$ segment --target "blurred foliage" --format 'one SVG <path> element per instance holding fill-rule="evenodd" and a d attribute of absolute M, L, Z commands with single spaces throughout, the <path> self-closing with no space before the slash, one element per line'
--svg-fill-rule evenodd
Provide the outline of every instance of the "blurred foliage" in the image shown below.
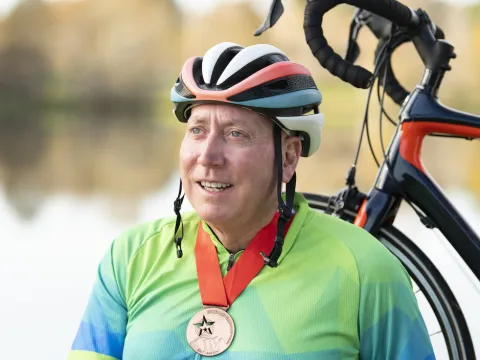
<path fill-rule="evenodd" d="M 276 26 L 258 38 L 251 36 L 265 16 L 248 2 L 222 3 L 211 12 L 199 13 L 193 8 L 181 8 L 172 0 L 88 0 L 72 2 L 44 2 L 40 0 L 24 0 L 0 24 L 0 179 L 14 203 L 26 193 L 46 194 L 58 191 L 71 191 L 83 193 L 99 192 L 125 196 L 137 196 L 161 187 L 177 166 L 178 148 L 184 129 L 172 116 L 169 92 L 186 58 L 203 54 L 211 46 L 221 41 L 236 42 L 245 46 L 261 42 L 271 43 L 286 52 L 292 60 L 305 64 L 312 71 L 324 98 L 321 110 L 327 117 L 322 149 L 317 155 L 300 163 L 299 188 L 308 191 L 336 188 L 343 185 L 343 178 L 353 157 L 365 106 L 366 91 L 355 89 L 333 77 L 317 63 L 305 42 L 303 27 L 304 0 L 284 0 L 285 13 Z M 447 74 L 440 95 L 445 104 L 467 111 L 480 113 L 480 104 L 476 95 L 480 90 L 480 5 L 460 9 L 430 0 L 407 0 L 406 5 L 424 8 L 445 31 L 448 40 L 455 45 L 458 57 L 453 64 L 453 71 Z M 458 140 L 427 141 L 424 156 L 428 168 L 442 185 L 468 186 L 480 194 L 480 150 L 478 145 Z M 345 5 L 336 7 L 324 20 L 325 32 L 331 46 L 343 55 L 354 8 Z M 411 45 L 404 45 L 393 58 L 394 69 L 401 82 L 411 89 L 420 80 L 423 68 Z M 363 29 L 359 38 L 361 53 L 358 63 L 372 70 L 376 39 Z M 361 157 L 362 172 L 358 174 L 360 186 L 368 189 L 377 169 L 366 148 Z M 379 155 L 378 108 L 372 101 L 371 111 L 373 144 Z M 452 162 L 446 172 L 444 158 L 438 153 L 451 153 Z M 399 109 L 387 99 L 387 110 L 393 116 Z M 384 141 L 395 129 L 385 126 Z"/>

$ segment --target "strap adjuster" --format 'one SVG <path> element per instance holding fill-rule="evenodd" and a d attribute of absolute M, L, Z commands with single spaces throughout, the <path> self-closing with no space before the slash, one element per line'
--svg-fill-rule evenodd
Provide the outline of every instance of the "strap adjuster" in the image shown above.
<path fill-rule="evenodd" d="M 290 220 L 292 216 L 292 211 L 286 204 L 282 203 L 283 204 L 280 204 L 278 208 L 280 216 L 286 222 Z"/>
<path fill-rule="evenodd" d="M 177 198 L 174 202 L 174 211 L 176 215 L 180 215 L 178 213 L 180 212 L 184 197 L 184 196 Z"/>

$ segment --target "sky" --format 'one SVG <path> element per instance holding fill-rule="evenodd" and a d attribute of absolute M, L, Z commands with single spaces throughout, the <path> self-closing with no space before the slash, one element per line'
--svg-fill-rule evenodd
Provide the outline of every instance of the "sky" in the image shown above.
<path fill-rule="evenodd" d="M 223 2 L 229 2 L 246 1 L 244 0 L 186 0 L 175 0 L 183 6 L 188 6 L 189 8 L 196 7 L 200 11 L 207 11 L 213 7 L 216 3 Z M 8 14 L 16 4 L 22 0 L 0 0 L 0 16 L 4 16 Z M 454 4 L 472 4 L 480 1 L 480 0 L 440 0 Z M 83 1 L 81 0 L 43 0 L 46 1 Z M 270 4 L 270 0 L 259 0 L 261 1 Z M 245 0 L 248 1 L 253 1 L 251 0 Z"/>

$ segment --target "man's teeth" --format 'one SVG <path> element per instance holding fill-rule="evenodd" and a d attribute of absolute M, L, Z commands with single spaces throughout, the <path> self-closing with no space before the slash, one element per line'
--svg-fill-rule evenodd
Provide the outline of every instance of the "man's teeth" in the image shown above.
<path fill-rule="evenodd" d="M 217 182 L 213 182 L 201 181 L 201 186 L 211 191 L 223 191 L 223 190 L 232 186 L 231 184 Z"/>

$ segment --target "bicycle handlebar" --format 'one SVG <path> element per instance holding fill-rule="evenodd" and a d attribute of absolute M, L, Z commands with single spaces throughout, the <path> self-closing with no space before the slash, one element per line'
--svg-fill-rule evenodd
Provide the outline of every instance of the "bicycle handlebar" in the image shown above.
<path fill-rule="evenodd" d="M 355 65 L 349 61 L 341 58 L 329 45 L 323 33 L 322 25 L 323 15 L 336 6 L 343 3 L 367 10 L 391 21 L 401 27 L 415 28 L 419 24 L 419 19 L 416 13 L 408 7 L 394 0 L 308 0 L 305 10 L 304 25 L 304 29 L 306 40 L 313 54 L 322 65 L 334 75 L 358 88 L 368 88 L 371 84 L 373 80 L 373 74 L 365 68 Z"/>
<path fill-rule="evenodd" d="M 355 39 L 361 26 L 366 24 L 380 41 L 375 55 L 380 54 L 380 48 L 387 44 L 389 55 L 378 64 L 385 67 L 386 74 L 385 85 L 386 92 L 400 106 L 409 94 L 397 80 L 392 69 L 390 56 L 397 47 L 407 41 L 412 41 L 428 73 L 422 79 L 422 86 L 435 95 L 441 83 L 444 72 L 450 70 L 449 60 L 456 57 L 453 46 L 444 40 L 444 32 L 431 21 L 426 13 L 420 9 L 416 11 L 395 0 L 308 0 L 305 10 L 304 25 L 305 38 L 313 54 L 322 66 L 334 75 L 358 88 L 369 88 L 375 79 L 373 74 L 365 68 L 353 64 L 360 51 Z M 360 9 L 351 25 L 349 43 L 346 59 L 342 59 L 329 45 L 323 33 L 322 25 L 323 17 L 326 13 L 339 4 L 346 4 L 354 6 Z M 255 36 L 260 35 L 278 21 L 283 12 L 283 7 L 280 0 L 272 0 L 270 10 L 263 25 L 255 32 Z"/>
<path fill-rule="evenodd" d="M 384 86 L 387 94 L 394 102 L 401 106 L 405 99 L 410 94 L 399 82 L 394 74 L 391 62 L 391 57 L 388 58 L 385 64 L 386 77 Z M 367 23 L 367 25 L 377 37 L 380 40 L 375 51 L 376 60 L 385 43 L 386 37 L 381 35 L 386 33 L 385 29 L 388 25 L 384 19 L 373 14 Z M 442 29 L 436 25 L 432 23 L 434 27 L 435 33 L 434 35 L 436 39 L 444 39 L 445 35 Z M 409 39 L 405 38 L 401 41 L 397 42 L 395 46 L 392 50 L 392 52 L 401 45 L 411 40 Z"/>

